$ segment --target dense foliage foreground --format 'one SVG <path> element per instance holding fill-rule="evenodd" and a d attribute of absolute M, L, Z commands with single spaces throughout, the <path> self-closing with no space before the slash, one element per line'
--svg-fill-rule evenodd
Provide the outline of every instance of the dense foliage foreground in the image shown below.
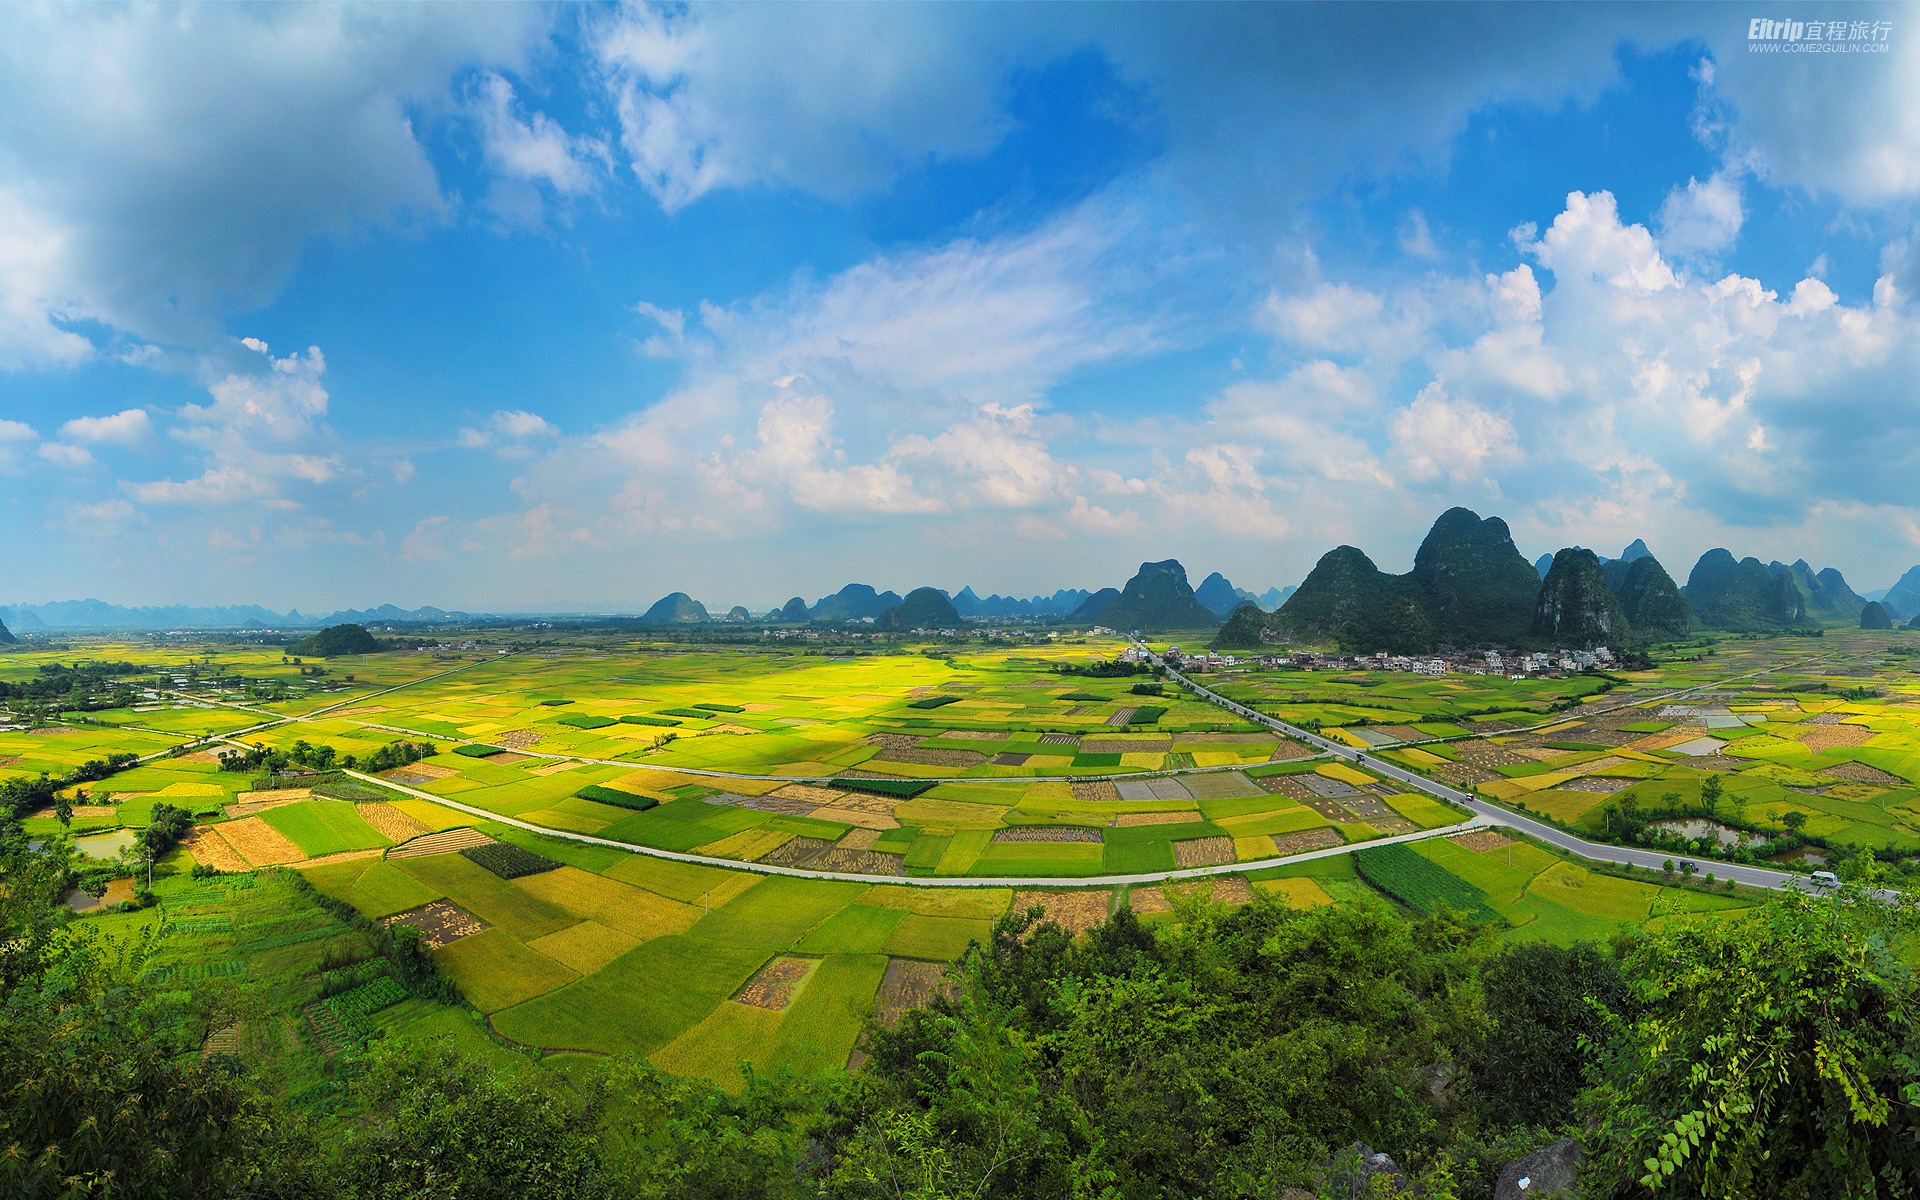
<path fill-rule="evenodd" d="M 1295 911 L 1266 900 L 1238 910 L 1193 908 L 1179 923 L 1148 929 L 1125 912 L 1081 939 L 1013 917 L 960 965 L 956 993 L 871 1036 L 867 1069 L 838 1079 L 748 1078 L 735 1095 L 664 1075 L 637 1061 L 574 1062 L 563 1072 L 513 1054 L 486 1061 L 431 1043 L 383 1045 L 338 1116 L 289 1108 L 238 1062 L 178 1041 L 178 1008 L 205 1001 L 140 985 L 126 957 L 56 915 L 66 867 L 57 854 L 30 854 L 16 831 L 0 838 L 0 1195 L 11 1197 L 959 1197 L 1490 1196 L 1501 1165 L 1562 1135 L 1578 1135 L 1589 1153 L 1582 1196 L 1906 1197 L 1920 1193 L 1920 1058 L 1910 917 L 1861 893 L 1834 900 L 1781 895 L 1742 919 L 1674 919 L 1610 946 L 1501 945 L 1451 919 L 1410 921 L 1381 903 Z M 1352 1188 L 1353 1143 L 1393 1154 L 1403 1172 Z"/>

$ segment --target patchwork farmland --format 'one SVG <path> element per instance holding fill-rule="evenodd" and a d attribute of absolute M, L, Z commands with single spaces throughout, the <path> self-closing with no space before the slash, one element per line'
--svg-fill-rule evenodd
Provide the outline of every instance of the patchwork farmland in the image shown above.
<path fill-rule="evenodd" d="M 1033 908 L 1070 931 L 1092 928 L 1123 907 L 1147 922 L 1178 921 L 1210 904 L 1269 902 L 1305 907 L 1367 896 L 1405 912 L 1455 911 L 1504 939 L 1570 943 L 1691 913 L 1738 913 L 1752 898 L 1700 877 L 1611 874 L 1495 832 L 1381 844 L 1462 823 L 1460 811 L 1170 690 L 1144 705 L 1131 680 L 1059 672 L 1113 656 L 1119 643 L 957 653 L 830 656 L 612 641 L 488 656 L 378 655 L 285 696 L 220 694 L 0 732 L 6 774 L 60 774 L 114 752 L 158 757 L 68 791 L 70 823 L 48 808 L 24 816 L 33 835 L 114 838 L 170 804 L 196 819 L 179 847 L 155 864 L 157 906 L 87 918 L 104 932 L 162 931 L 158 965 L 202 986 L 249 989 L 269 998 L 206 1035 L 211 1050 L 274 1064 L 289 1088 L 322 1105 L 339 1099 L 326 1064 L 374 1037 L 451 1033 L 476 1054 L 639 1055 L 666 1070 L 735 1085 L 740 1067 L 834 1071 L 859 1060 L 865 1021 L 939 992 L 944 970 L 1009 914 Z M 1710 791 L 1728 827 L 1775 827 L 1800 812 L 1798 857 L 1920 850 L 1920 736 L 1910 698 L 1918 694 L 1899 638 L 1839 635 L 1817 644 L 1735 641 L 1631 677 L 1541 682 L 1344 676 L 1250 670 L 1209 675 L 1209 685 L 1396 762 L 1598 836 L 1610 811 L 1686 809 Z M 399 742 L 431 743 L 427 757 L 360 778 L 294 765 L 273 776 L 222 768 L 219 752 L 311 753 L 366 763 Z M 389 939 L 415 937 L 456 994 L 439 998 L 379 962 Z M 210 678 L 279 669 L 272 655 L 208 650 L 154 662 L 165 673 L 191 660 Z M 754 865 L 897 879 L 898 883 L 756 875 Z M 35 670 L 45 651 L 0 656 L 0 672 Z M 97 653 L 146 662 L 147 647 L 100 645 Z M 1033 884 L 927 888 L 991 877 Z M 1180 870 L 1224 871 L 1194 879 L 1138 880 Z"/>

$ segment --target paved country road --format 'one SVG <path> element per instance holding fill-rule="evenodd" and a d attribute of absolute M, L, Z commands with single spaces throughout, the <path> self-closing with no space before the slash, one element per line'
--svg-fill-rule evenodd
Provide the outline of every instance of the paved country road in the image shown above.
<path fill-rule="evenodd" d="M 1229 875 L 1312 860 L 1378 846 L 1457 834 L 1489 826 L 1479 818 L 1451 826 L 1262 860 L 1126 875 L 1047 877 L 1036 876 L 980 877 L 888 875 L 822 871 L 671 851 L 549 827 L 501 814 L 352 770 L 342 772 L 355 779 L 494 822 L 569 841 L 615 849 L 642 856 L 759 874 L 928 888 L 1063 888 L 1147 884 Z"/>
<path fill-rule="evenodd" d="M 1157 666 L 1196 695 L 1247 719 L 1423 792 L 1465 808 L 1489 824 L 1511 828 L 1567 852 L 1594 861 L 1660 870 L 1667 861 L 1678 861 L 1674 856 L 1663 852 L 1624 847 L 1582 839 L 1559 828 L 1497 806 L 1474 795 L 1421 776 L 1361 750 L 1337 743 L 1272 717 L 1220 695 L 1173 668 L 1141 642 L 1134 643 Z M 1753 887 L 1811 889 L 1807 877 L 1790 872 L 1713 860 L 1703 860 L 1703 869 Z"/>

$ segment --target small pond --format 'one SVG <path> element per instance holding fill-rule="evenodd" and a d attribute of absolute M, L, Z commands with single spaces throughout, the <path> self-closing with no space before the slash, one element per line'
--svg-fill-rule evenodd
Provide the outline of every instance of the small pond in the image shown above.
<path fill-rule="evenodd" d="M 133 845 L 137 837 L 136 832 L 130 829 L 120 829 L 99 833 L 89 834 L 76 837 L 73 844 L 77 855 L 104 861 L 116 859 L 122 850 Z"/>
<path fill-rule="evenodd" d="M 1708 818 L 1694 817 L 1656 822 L 1651 827 L 1664 833 L 1673 834 L 1689 839 L 1712 837 L 1723 847 L 1736 847 L 1751 841 L 1762 840 L 1743 831 Z"/>
<path fill-rule="evenodd" d="M 1785 865 L 1799 864 L 1822 868 L 1829 866 L 1830 862 L 1828 855 L 1811 846 L 1774 855 L 1768 858 L 1768 862 Z"/>
<path fill-rule="evenodd" d="M 71 911 L 78 913 L 91 912 L 134 900 L 134 879 L 124 878 L 111 881 L 102 897 L 97 900 L 79 888 L 71 890 L 66 897 L 66 903 Z"/>

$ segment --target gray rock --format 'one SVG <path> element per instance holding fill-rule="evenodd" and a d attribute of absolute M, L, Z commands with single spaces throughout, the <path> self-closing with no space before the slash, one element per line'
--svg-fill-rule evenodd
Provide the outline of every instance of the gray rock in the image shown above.
<path fill-rule="evenodd" d="M 1405 1187 L 1405 1182 L 1398 1165 L 1387 1153 L 1374 1151 L 1363 1143 L 1357 1142 L 1347 1150 L 1348 1161 L 1358 1161 L 1349 1182 L 1349 1194 L 1356 1199 L 1370 1194 L 1373 1181 L 1377 1176 Z"/>
<path fill-rule="evenodd" d="M 1578 1141 L 1570 1138 L 1552 1143 L 1508 1164 L 1500 1173 L 1493 1200 L 1536 1200 L 1541 1197 L 1570 1196 L 1575 1185 L 1578 1168 L 1585 1155 Z"/>

